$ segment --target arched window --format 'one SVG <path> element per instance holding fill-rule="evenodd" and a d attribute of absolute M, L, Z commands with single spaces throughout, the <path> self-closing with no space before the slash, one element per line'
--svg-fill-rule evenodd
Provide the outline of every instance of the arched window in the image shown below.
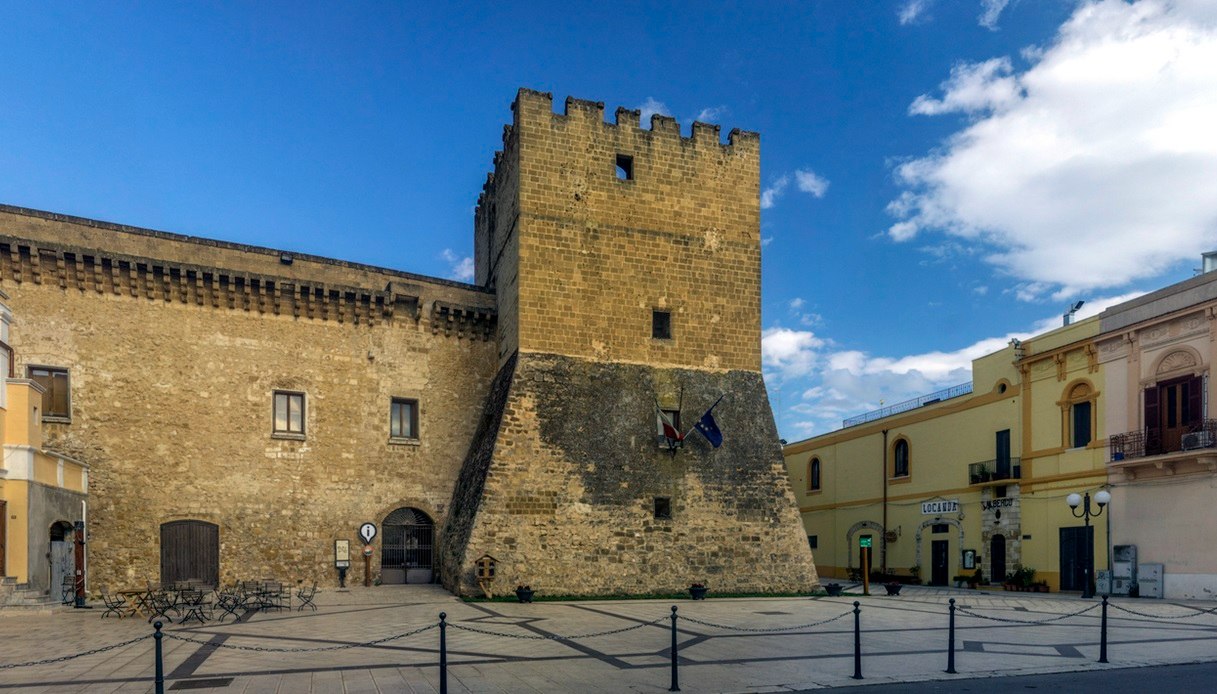
<path fill-rule="evenodd" d="M 893 468 L 892 477 L 905 477 L 909 476 L 909 445 L 907 439 L 898 439 L 893 446 Z"/>
<path fill-rule="evenodd" d="M 1095 435 L 1097 414 L 1095 404 L 1098 394 L 1089 383 L 1083 381 L 1072 384 L 1066 389 L 1064 399 L 1059 403 L 1062 409 L 1062 433 L 1063 443 L 1066 448 L 1078 448 L 1088 446 L 1094 439 Z"/>
<path fill-rule="evenodd" d="M 821 461 L 817 458 L 812 458 L 809 464 L 809 491 L 817 491 L 821 490 Z"/>

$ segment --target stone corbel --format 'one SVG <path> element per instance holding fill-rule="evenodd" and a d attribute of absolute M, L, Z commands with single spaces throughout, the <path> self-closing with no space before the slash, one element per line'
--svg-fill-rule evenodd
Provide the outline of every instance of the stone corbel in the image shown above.
<path fill-rule="evenodd" d="M 1163 471 L 1166 475 L 1170 476 L 1175 474 L 1175 464 L 1172 462 L 1162 461 L 1158 461 L 1153 464 L 1159 470 Z"/>

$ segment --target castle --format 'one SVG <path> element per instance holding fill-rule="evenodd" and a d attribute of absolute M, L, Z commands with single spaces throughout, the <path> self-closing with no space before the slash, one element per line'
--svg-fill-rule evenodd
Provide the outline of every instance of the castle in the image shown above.
<path fill-rule="evenodd" d="M 90 585 L 193 578 L 223 582 L 270 575 L 336 585 L 336 540 L 361 545 L 355 531 L 365 521 L 377 525 L 368 577 L 388 582 L 440 581 L 459 595 L 479 594 L 478 560 L 495 562 L 495 590 L 525 583 L 549 594 L 616 594 L 673 591 L 701 581 L 717 590 L 763 592 L 808 591 L 817 581 L 760 373 L 759 138 L 736 129 L 722 145 L 717 127 L 696 122 L 686 139 L 673 119 L 656 115 L 644 130 L 638 112 L 618 108 L 614 125 L 604 121 L 603 104 L 571 99 L 557 115 L 550 95 L 521 89 L 475 214 L 475 285 L 341 261 L 153 231 L 12 207 L 0 207 L 0 287 L 11 296 L 13 379 L 43 390 L 42 431 L 45 448 L 87 467 L 87 514 L 86 521 Z M 675 450 L 658 433 L 658 408 L 689 426 L 723 395 L 714 412 L 726 439 L 718 449 L 694 434 Z M 365 579 L 357 550 L 351 553 L 351 581 Z M 35 584 L 44 572 L 31 564 L 23 573 Z"/>

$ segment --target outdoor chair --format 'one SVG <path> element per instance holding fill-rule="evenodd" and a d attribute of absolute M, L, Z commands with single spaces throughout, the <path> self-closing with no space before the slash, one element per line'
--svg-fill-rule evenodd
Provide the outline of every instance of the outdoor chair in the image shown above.
<path fill-rule="evenodd" d="M 195 589 L 186 589 L 179 592 L 180 607 L 183 615 L 178 624 L 183 625 L 192 619 L 197 619 L 201 624 L 205 624 L 210 617 L 211 603 L 204 591 Z"/>
<path fill-rule="evenodd" d="M 125 616 L 129 616 L 135 613 L 135 608 L 128 604 L 126 597 L 119 595 L 111 595 L 107 586 L 102 586 L 101 591 L 102 600 L 106 608 L 102 615 L 102 619 L 111 614 L 117 615 L 120 619 Z"/>
<path fill-rule="evenodd" d="M 76 582 L 74 577 L 64 575 L 61 585 L 61 603 L 65 605 L 73 603 L 75 599 L 76 589 Z"/>
<path fill-rule="evenodd" d="M 313 601 L 317 591 L 317 585 L 315 581 L 310 588 L 299 588 L 296 595 L 300 602 L 298 607 L 298 611 L 302 611 L 306 605 L 314 611 L 318 610 Z"/>
<path fill-rule="evenodd" d="M 242 618 L 242 613 L 246 606 L 246 599 L 239 590 L 240 584 L 236 584 L 233 588 L 228 589 L 222 588 L 217 591 L 214 606 L 216 610 L 219 610 L 218 621 L 222 622 L 226 616 L 231 615 L 238 621 Z"/>
<path fill-rule="evenodd" d="M 148 602 L 149 616 L 148 621 L 150 622 L 159 617 L 164 619 L 170 623 L 174 620 L 167 615 L 171 610 L 180 615 L 177 611 L 177 603 L 175 595 L 167 591 L 158 589 L 150 591 L 150 596 Z"/>

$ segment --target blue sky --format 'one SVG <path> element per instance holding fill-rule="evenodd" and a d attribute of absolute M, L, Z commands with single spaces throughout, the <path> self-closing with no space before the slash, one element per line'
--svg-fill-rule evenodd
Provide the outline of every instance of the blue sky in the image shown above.
<path fill-rule="evenodd" d="M 970 360 L 1016 337 L 1057 325 L 1068 302 L 1087 300 L 1082 314 L 1191 275 L 1201 251 L 1217 248 L 1217 7 L 1213 0 L 827 0 L 792 3 L 627 2 L 421 3 L 21 3 L 0 1 L 0 202 L 173 231 L 342 258 L 442 277 L 465 278 L 472 244 L 472 210 L 519 86 L 568 95 L 672 114 L 687 128 L 695 118 L 762 133 L 764 367 L 782 437 L 793 440 L 830 430 L 844 417 L 968 380 Z"/>

